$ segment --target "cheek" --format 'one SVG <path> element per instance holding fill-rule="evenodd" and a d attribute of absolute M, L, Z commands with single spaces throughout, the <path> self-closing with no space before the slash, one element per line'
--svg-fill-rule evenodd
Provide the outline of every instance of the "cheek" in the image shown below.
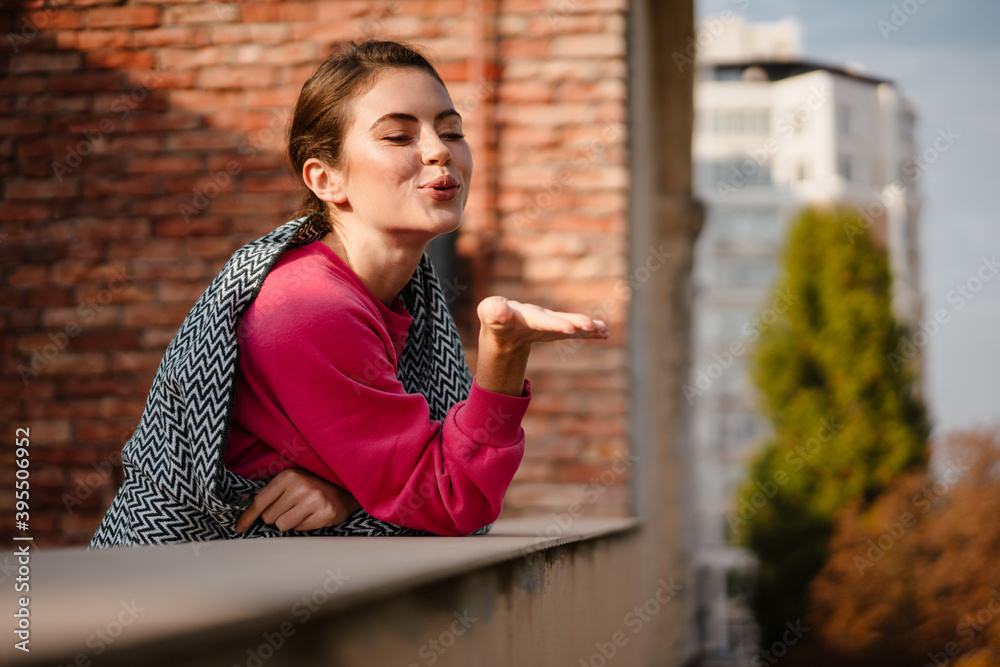
<path fill-rule="evenodd" d="M 380 192 L 411 182 L 419 170 L 419 164 L 414 162 L 413 158 L 402 151 L 386 150 L 382 151 L 373 151 L 357 162 L 357 183 L 369 184 L 364 190 Z"/>

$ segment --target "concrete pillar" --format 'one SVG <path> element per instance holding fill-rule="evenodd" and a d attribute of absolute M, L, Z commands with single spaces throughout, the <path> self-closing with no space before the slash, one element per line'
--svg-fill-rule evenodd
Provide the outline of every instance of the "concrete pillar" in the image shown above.
<path fill-rule="evenodd" d="M 690 280 L 694 242 L 702 224 L 702 209 L 691 193 L 691 133 L 693 121 L 693 50 L 688 49 L 694 38 L 693 2 L 687 1 L 633 0 L 630 6 L 629 45 L 630 166 L 632 189 L 630 200 L 630 275 L 633 281 L 631 308 L 630 357 L 633 450 L 639 459 L 632 489 L 637 516 L 643 521 L 642 589 L 651 594 L 659 580 L 672 578 L 685 586 L 677 604 L 667 605 L 643 630 L 646 665 L 681 665 L 695 654 L 692 634 L 695 584 L 688 574 L 691 526 L 687 524 L 692 505 L 686 485 L 689 407 L 681 392 L 690 368 Z M 650 257 L 667 257 L 656 270 L 642 271 L 657 265 Z"/>

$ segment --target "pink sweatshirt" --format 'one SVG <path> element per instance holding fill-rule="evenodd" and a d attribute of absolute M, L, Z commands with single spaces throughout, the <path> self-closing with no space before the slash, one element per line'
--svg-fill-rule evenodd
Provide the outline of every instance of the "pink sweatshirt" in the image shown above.
<path fill-rule="evenodd" d="M 465 535 L 494 521 L 500 514 L 503 498 L 524 453 L 524 434 L 520 424 L 532 396 L 526 379 L 521 398 L 483 390 L 474 382 L 468 398 L 452 407 L 443 423 L 431 420 L 424 395 L 407 393 L 397 376 L 398 361 L 412 320 L 398 297 L 388 309 L 325 243 L 316 241 L 283 253 L 265 280 L 258 296 L 243 316 L 239 330 L 241 356 L 232 423 L 224 463 L 233 472 L 252 479 L 263 479 L 289 467 L 300 466 L 350 491 L 369 514 L 381 520 L 442 535 Z"/>

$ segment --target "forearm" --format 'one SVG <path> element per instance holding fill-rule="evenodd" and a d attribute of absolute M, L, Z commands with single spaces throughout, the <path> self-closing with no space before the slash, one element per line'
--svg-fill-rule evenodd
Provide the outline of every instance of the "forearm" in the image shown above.
<path fill-rule="evenodd" d="M 480 333 L 476 377 L 477 384 L 482 388 L 496 393 L 518 397 L 522 395 L 527 363 L 530 352 L 530 344 L 510 347 L 503 347 L 491 333 L 484 328 Z"/>

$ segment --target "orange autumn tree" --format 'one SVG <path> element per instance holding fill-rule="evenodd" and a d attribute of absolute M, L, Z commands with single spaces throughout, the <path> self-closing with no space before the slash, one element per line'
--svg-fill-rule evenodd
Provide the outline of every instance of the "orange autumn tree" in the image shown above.
<path fill-rule="evenodd" d="M 913 472 L 900 478 L 867 508 L 860 501 L 839 515 L 826 565 L 808 589 L 806 622 L 820 652 L 845 664 L 886 667 L 910 665 L 959 665 L 966 667 L 1000 664 L 1000 430 L 975 430 L 953 433 L 936 444 L 936 474 Z"/>

